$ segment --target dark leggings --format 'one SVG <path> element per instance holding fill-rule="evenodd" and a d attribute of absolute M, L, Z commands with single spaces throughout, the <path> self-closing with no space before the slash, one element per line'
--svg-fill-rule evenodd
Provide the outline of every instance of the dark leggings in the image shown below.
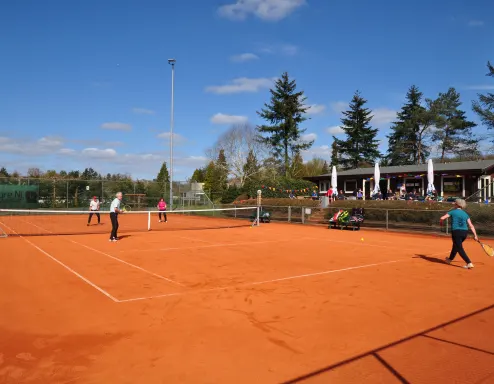
<path fill-rule="evenodd" d="M 449 258 L 450 260 L 454 260 L 455 257 L 457 253 L 459 253 L 461 257 L 467 264 L 471 263 L 471 261 L 467 255 L 463 247 L 463 243 L 464 241 L 467 237 L 468 231 L 462 230 L 456 230 L 452 231 L 452 241 L 453 243 L 451 252 Z"/>
<path fill-rule="evenodd" d="M 119 225 L 118 222 L 118 214 L 115 212 L 111 212 L 110 215 L 110 217 L 112 225 L 112 231 L 110 237 L 110 239 L 117 239 L 117 233 Z"/>
<path fill-rule="evenodd" d="M 160 221 L 163 213 L 163 217 L 166 222 L 167 220 L 166 211 L 160 211 L 159 214 L 159 219 Z"/>
<path fill-rule="evenodd" d="M 90 224 L 93 214 L 95 214 L 97 216 L 98 222 L 99 224 L 100 222 L 100 214 L 97 212 L 90 212 L 89 215 L 88 220 L 88 224 Z"/>

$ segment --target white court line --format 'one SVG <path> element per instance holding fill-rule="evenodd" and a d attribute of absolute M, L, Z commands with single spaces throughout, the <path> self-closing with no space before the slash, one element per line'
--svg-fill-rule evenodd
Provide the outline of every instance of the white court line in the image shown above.
<path fill-rule="evenodd" d="M 119 302 L 119 300 L 114 297 L 110 294 L 80 274 L 72 269 L 68 266 L 51 255 L 21 235 L 17 234 L 14 230 L 5 224 L 1 222 L 0 223 L 4 226 L 12 231 L 13 233 L 17 235 L 40 252 L 42 253 L 69 271 L 89 285 L 91 286 L 115 302 Z"/>
<path fill-rule="evenodd" d="M 161 279 L 182 287 L 186 287 L 184 285 L 178 282 L 165 277 L 155 273 L 133 264 L 98 250 L 81 243 L 75 241 L 70 239 L 66 239 L 62 237 L 64 240 L 74 243 L 93 251 L 101 254 L 117 261 L 134 268 Z M 40 227 L 33 223 L 23 220 L 23 221 L 49 233 L 54 233 L 47 230 L 41 227 Z M 61 237 L 58 234 L 54 236 Z"/>
<path fill-rule="evenodd" d="M 119 303 L 139 301 L 158 298 L 162 298 L 176 296 L 181 296 L 193 294 L 204 293 L 246 287 L 277 282 L 298 279 L 330 274 L 340 272 L 366 268 L 405 261 L 407 259 L 401 259 L 399 260 L 395 260 L 351 267 L 339 269 L 300 275 L 261 281 L 242 284 L 230 286 L 213 288 L 193 291 L 173 293 L 143 297 L 119 300 Z"/>

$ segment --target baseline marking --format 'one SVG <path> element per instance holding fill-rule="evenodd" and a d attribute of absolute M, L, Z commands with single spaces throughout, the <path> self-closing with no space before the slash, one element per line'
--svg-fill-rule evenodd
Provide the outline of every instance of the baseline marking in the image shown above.
<path fill-rule="evenodd" d="M 118 258 L 83 244 L 70 239 L 66 239 L 63 237 L 58 235 L 54 235 L 62 238 L 65 240 L 81 246 L 94 252 L 99 253 L 110 258 L 129 266 L 161 279 L 182 287 L 186 287 L 183 284 L 160 275 L 145 269 L 134 264 L 130 263 Z M 40 229 L 46 232 L 54 234 L 52 232 L 47 230 L 33 223 L 23 220 L 23 221 Z"/>
<path fill-rule="evenodd" d="M 59 260 L 54 257 L 50 254 L 21 235 L 20 235 L 11 228 L 2 222 L 0 222 L 4 226 L 9 229 L 15 234 L 17 235 L 29 244 L 40 252 L 54 261 L 79 278 L 89 285 L 103 294 L 115 302 L 119 302 L 119 300 L 114 297 L 110 294 L 74 270 Z"/>
<path fill-rule="evenodd" d="M 194 294 L 211 292 L 225 290 L 258 285 L 283 281 L 292 280 L 317 276 L 340 272 L 366 268 L 405 261 L 405 258 L 400 260 L 394 260 L 385 262 L 369 264 L 345 268 L 312 273 L 268 280 L 248 283 L 230 286 L 220 287 L 184 292 L 173 293 L 128 299 L 119 299 L 120 303 L 146 300 L 151 299 Z"/>

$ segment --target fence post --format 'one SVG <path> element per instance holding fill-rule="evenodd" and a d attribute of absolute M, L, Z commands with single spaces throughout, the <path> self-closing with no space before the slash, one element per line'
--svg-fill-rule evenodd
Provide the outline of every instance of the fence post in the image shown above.
<path fill-rule="evenodd" d="M 388 230 L 389 216 L 389 211 L 390 210 L 386 209 L 386 230 Z"/>
<path fill-rule="evenodd" d="M 69 183 L 67 180 L 66 182 L 66 206 L 68 210 L 69 206 L 69 189 L 68 185 Z"/>
<path fill-rule="evenodd" d="M 302 218 L 302 224 L 305 224 L 305 207 L 302 207 L 302 215 L 301 220 Z"/>
<path fill-rule="evenodd" d="M 237 208 L 235 204 L 234 207 L 234 218 L 237 218 L 237 212 L 236 208 Z"/>
<path fill-rule="evenodd" d="M 291 222 L 291 206 L 288 206 L 288 222 Z"/>
<path fill-rule="evenodd" d="M 450 233 L 449 232 L 449 218 L 446 218 L 446 234 Z"/>

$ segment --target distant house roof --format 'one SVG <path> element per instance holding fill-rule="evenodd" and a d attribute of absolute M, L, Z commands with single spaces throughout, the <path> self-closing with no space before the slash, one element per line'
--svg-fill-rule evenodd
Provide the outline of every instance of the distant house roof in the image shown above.
<path fill-rule="evenodd" d="M 445 163 L 434 163 L 434 172 L 468 171 L 475 171 L 483 173 L 488 171 L 490 168 L 494 168 L 494 160 L 482 160 L 478 161 L 455 162 Z M 386 174 L 417 173 L 427 173 L 428 164 L 421 164 L 419 165 L 391 166 L 387 167 L 380 167 L 380 171 L 381 175 Z M 374 174 L 374 167 L 370 167 L 366 168 L 360 168 L 340 171 L 336 172 L 338 176 L 366 176 Z M 310 180 L 314 180 L 331 177 L 331 173 L 330 173 L 304 178 Z"/>

